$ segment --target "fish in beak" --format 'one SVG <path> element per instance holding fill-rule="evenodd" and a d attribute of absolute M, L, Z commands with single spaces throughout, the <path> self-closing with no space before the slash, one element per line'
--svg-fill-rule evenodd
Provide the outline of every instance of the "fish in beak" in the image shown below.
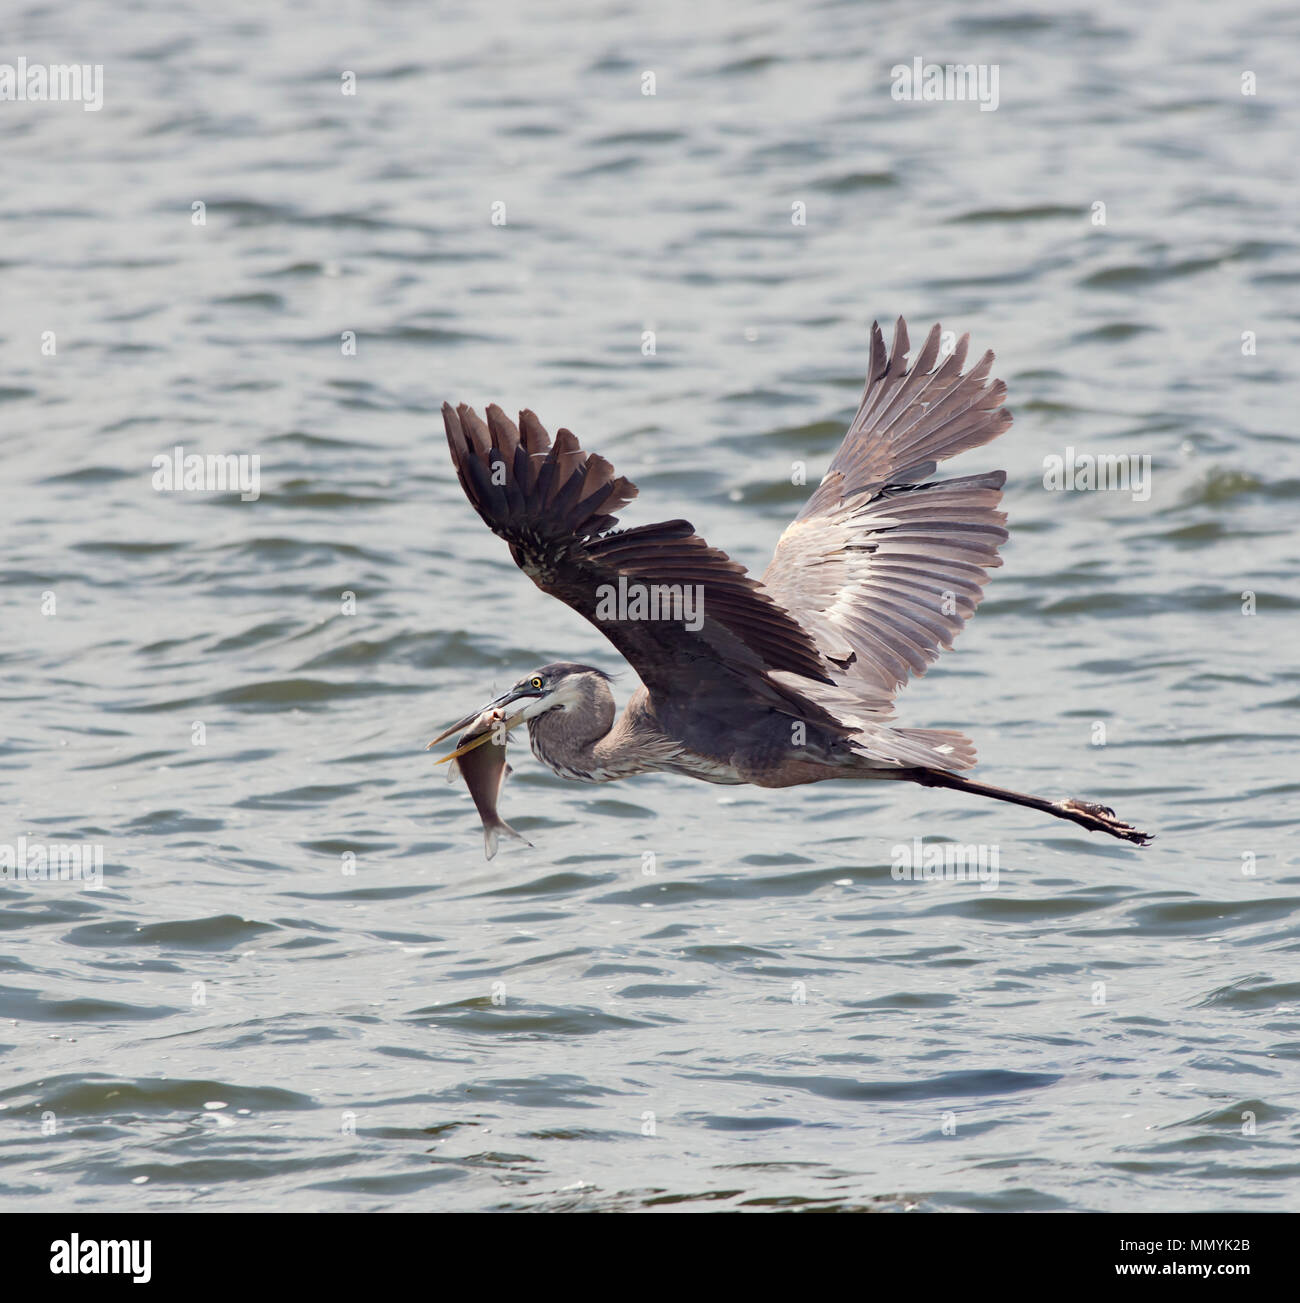
<path fill-rule="evenodd" d="M 502 724 L 507 732 L 525 720 L 528 706 L 544 695 L 544 691 L 528 686 L 515 685 L 484 706 L 454 723 L 427 744 L 426 750 L 431 749 L 453 733 L 463 732 L 455 750 L 438 760 L 438 764 L 454 760 L 468 750 L 486 744 L 493 725 Z"/>
<path fill-rule="evenodd" d="M 541 693 L 512 689 L 476 713 L 469 715 L 451 726 L 429 743 L 428 750 L 453 733 L 462 730 L 453 751 L 439 760 L 439 764 L 451 762 L 447 779 L 452 782 L 458 774 L 463 777 L 483 824 L 485 855 L 489 861 L 495 856 L 502 832 L 532 847 L 530 842 L 498 816 L 497 805 L 505 778 L 512 770 L 506 762 L 506 742 L 510 729 L 524 721 L 526 707 Z"/>

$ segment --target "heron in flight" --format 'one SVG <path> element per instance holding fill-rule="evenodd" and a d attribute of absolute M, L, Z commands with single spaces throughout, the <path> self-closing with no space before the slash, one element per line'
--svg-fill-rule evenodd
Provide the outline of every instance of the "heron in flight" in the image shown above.
<path fill-rule="evenodd" d="M 932 481 L 938 462 L 991 441 L 1011 425 L 1003 380 L 990 381 L 992 351 L 963 374 L 969 336 L 943 357 L 936 324 L 910 366 L 908 333 L 901 317 L 888 353 L 878 324 L 873 324 L 869 372 L 860 406 L 828 471 L 783 535 L 761 580 L 704 540 L 685 519 L 618 530 L 616 512 L 638 494 L 635 486 L 563 428 L 552 441 L 534 413 L 523 410 L 517 427 L 493 404 L 485 422 L 468 406 L 442 408 L 452 460 L 470 503 L 534 584 L 583 615 L 613 643 L 642 681 L 620 715 L 603 671 L 571 662 L 544 665 L 436 738 L 470 727 L 448 760 L 494 741 L 501 759 L 483 767 L 491 816 L 504 777 L 504 735 L 526 723 L 533 754 L 563 778 L 600 783 L 657 770 L 716 783 L 778 788 L 832 779 L 904 781 L 1019 804 L 1141 846 L 1151 839 L 1101 804 L 1071 799 L 1056 801 L 984 784 L 964 775 L 975 763 L 974 745 L 959 731 L 895 726 L 892 700 L 912 675 L 922 675 L 973 615 L 1007 533 L 999 506 L 1005 471 Z M 471 786 L 494 852 L 496 840 L 478 790 Z"/>

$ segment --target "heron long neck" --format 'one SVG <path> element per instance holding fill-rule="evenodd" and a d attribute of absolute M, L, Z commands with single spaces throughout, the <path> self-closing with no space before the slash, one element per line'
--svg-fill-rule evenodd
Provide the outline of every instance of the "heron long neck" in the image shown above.
<path fill-rule="evenodd" d="M 637 759 L 635 741 L 620 724 L 615 726 L 615 704 L 608 685 L 597 675 L 586 675 L 575 681 L 574 700 L 562 710 L 553 710 L 528 721 L 531 748 L 535 756 L 563 777 L 592 782 L 607 781 L 643 771 L 646 766 Z"/>

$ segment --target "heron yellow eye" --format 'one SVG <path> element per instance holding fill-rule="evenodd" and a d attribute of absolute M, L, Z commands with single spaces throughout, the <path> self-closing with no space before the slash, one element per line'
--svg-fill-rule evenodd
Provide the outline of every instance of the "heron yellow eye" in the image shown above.
<path fill-rule="evenodd" d="M 531 685 L 534 689 L 541 689 L 543 686 L 543 680 L 539 677 L 534 676 L 530 681 Z"/>

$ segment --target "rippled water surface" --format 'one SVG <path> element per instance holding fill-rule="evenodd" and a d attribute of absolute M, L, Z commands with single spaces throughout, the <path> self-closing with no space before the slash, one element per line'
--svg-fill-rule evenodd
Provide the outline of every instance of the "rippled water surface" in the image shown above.
<path fill-rule="evenodd" d="M 0 206 L 0 427 L 5 463 L 0 840 L 102 845 L 105 883 L 0 886 L 0 1201 L 22 1208 L 568 1208 L 1275 1209 L 1300 1207 L 1300 875 L 1297 871 L 1297 314 L 1295 10 L 1279 4 L 1053 5 L 666 4 L 458 5 L 133 5 L 113 14 L 81 1 L 19 11 L 5 59 L 103 63 L 104 105 L 0 103 L 7 185 Z M 1143 852 L 1024 810 L 916 788 L 838 784 L 773 792 L 653 776 L 605 788 L 563 783 L 520 750 L 502 811 L 534 844 L 485 861 L 474 807 L 422 750 L 432 733 L 537 663 L 571 658 L 634 677 L 590 625 L 531 586 L 467 506 L 450 470 L 437 410 L 443 399 L 531 408 L 608 456 L 641 487 L 625 524 L 685 515 L 708 540 L 761 571 L 776 537 L 829 458 L 861 387 L 869 322 L 904 314 L 918 336 L 935 319 L 996 350 L 1016 425 L 956 469 L 1007 468 L 1012 539 L 983 608 L 952 654 L 900 698 L 902 723 L 963 728 L 978 742 L 986 782 L 1104 800 L 1159 837 Z M 890 67 L 914 59 L 998 64 L 1000 107 L 892 100 Z M 151 460 L 174 448 L 261 456 L 261 496 L 154 491 Z M 997 847 L 999 887 L 895 881 L 893 848 L 916 837 Z M 1151 495 L 1044 490 L 1043 457 L 1070 449 L 1151 457 Z"/>

